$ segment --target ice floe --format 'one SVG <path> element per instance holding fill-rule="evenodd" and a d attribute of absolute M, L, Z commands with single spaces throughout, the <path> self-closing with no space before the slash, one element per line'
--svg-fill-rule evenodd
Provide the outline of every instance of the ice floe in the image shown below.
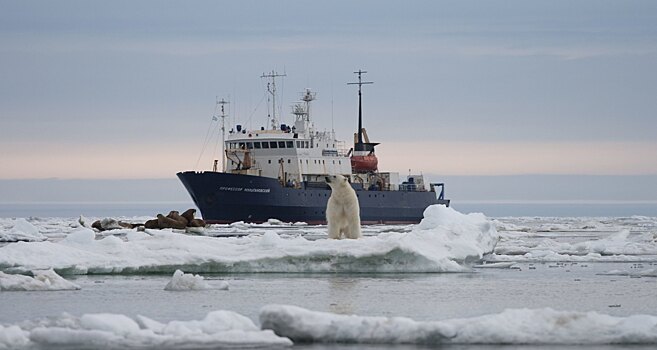
<path fill-rule="evenodd" d="M 33 277 L 17 274 L 8 274 L 0 271 L 0 291 L 43 291 L 66 290 L 76 290 L 81 288 L 79 286 L 63 278 L 51 269 L 47 270 L 36 270 L 32 271 Z"/>
<path fill-rule="evenodd" d="M 286 347 L 292 345 L 291 340 L 276 335 L 270 330 L 261 330 L 248 318 L 230 311 L 213 311 L 202 320 L 182 321 L 172 321 L 164 324 L 140 315 L 134 318 L 119 314 L 86 314 L 80 317 L 64 314 L 59 317 L 23 322 L 16 325 L 0 326 L 0 349 L 63 348 L 105 348 L 118 349 L 129 348 L 150 349 L 259 348 Z"/>
<path fill-rule="evenodd" d="M 8 230 L 4 230 L 0 227 L 0 242 L 7 242 L 30 241 L 42 241 L 46 239 L 35 226 L 23 218 L 19 218 L 14 220 L 12 228 Z"/>
<path fill-rule="evenodd" d="M 212 289 L 229 290 L 229 285 L 226 281 L 221 281 L 217 288 L 212 286 L 206 282 L 203 276 L 191 274 L 186 274 L 180 270 L 176 270 L 173 275 L 171 280 L 165 287 L 164 289 L 170 291 L 204 290 L 208 289 Z"/>
<path fill-rule="evenodd" d="M 263 329 L 271 329 L 277 334 L 291 339 L 295 342 L 383 344 L 425 344 L 429 345 L 450 344 L 620 344 L 657 344 L 657 317 L 646 315 L 635 315 L 627 317 L 617 317 L 591 312 L 557 311 L 548 308 L 540 309 L 509 309 L 500 313 L 470 318 L 425 322 L 419 322 L 405 317 L 369 317 L 342 315 L 311 311 L 296 306 L 270 305 L 261 309 L 260 320 Z"/>
<path fill-rule="evenodd" d="M 260 234 L 243 237 L 220 238 L 187 235 L 165 230 L 147 230 L 145 235 L 127 234 L 125 240 L 114 236 L 96 239 L 96 234 L 88 228 L 80 227 L 72 231 L 62 241 L 26 242 L 13 243 L 0 248 L 0 269 L 10 269 L 17 271 L 52 268 L 63 274 L 163 272 L 173 273 L 177 269 L 193 273 L 212 272 L 455 272 L 467 270 L 467 264 L 481 260 L 485 254 L 492 252 L 498 239 L 496 228 L 483 214 L 462 214 L 450 208 L 436 205 L 427 208 L 421 223 L 407 232 L 386 232 L 356 240 L 333 240 L 325 239 L 309 240 L 300 235 L 283 238 L 272 229 Z M 296 230 L 305 230 L 303 225 Z"/>
<path fill-rule="evenodd" d="M 653 261 L 657 256 L 657 233 L 649 231 L 631 232 L 627 227 L 614 232 L 598 232 L 594 237 L 589 234 L 572 235 L 570 231 L 566 233 L 562 232 L 554 237 L 544 237 L 532 235 L 510 236 L 506 232 L 501 233 L 502 238 L 495 250 L 494 254 L 488 257 L 488 261 L 622 261 Z"/>

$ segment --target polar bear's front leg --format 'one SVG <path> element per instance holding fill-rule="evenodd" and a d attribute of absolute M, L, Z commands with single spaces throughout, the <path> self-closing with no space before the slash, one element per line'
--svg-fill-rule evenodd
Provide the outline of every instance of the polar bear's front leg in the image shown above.
<path fill-rule="evenodd" d="M 345 231 L 345 237 L 351 239 L 356 239 L 361 238 L 361 230 L 360 221 L 357 217 L 356 219 L 352 220 L 348 226 Z"/>
<path fill-rule="evenodd" d="M 329 221 L 328 224 L 328 237 L 331 239 L 340 239 L 341 237 L 340 228 L 337 224 L 337 223 Z"/>

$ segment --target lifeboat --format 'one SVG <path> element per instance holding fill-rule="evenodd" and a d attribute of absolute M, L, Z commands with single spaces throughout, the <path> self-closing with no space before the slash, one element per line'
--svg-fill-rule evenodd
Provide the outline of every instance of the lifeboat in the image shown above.
<path fill-rule="evenodd" d="M 373 172 L 378 170 L 378 160 L 376 155 L 367 155 L 359 156 L 355 155 L 351 157 L 351 161 L 352 171 L 358 173 Z"/>

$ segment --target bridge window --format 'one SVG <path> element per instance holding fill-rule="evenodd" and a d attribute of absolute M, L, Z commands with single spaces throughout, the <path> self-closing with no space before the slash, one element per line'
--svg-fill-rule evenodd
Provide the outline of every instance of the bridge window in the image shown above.
<path fill-rule="evenodd" d="M 239 149 L 245 149 L 245 144 L 244 142 L 240 142 L 239 145 Z"/>
<path fill-rule="evenodd" d="M 262 142 L 262 148 L 265 149 L 269 149 L 269 142 L 265 141 L 266 142 Z"/>
<path fill-rule="evenodd" d="M 278 141 L 278 147 L 281 148 L 286 148 L 286 142 L 284 141 Z"/>
<path fill-rule="evenodd" d="M 289 148 L 294 148 L 294 142 L 292 141 L 286 141 L 286 147 Z"/>
<path fill-rule="evenodd" d="M 253 145 L 254 143 L 254 148 L 256 149 L 260 149 L 261 147 L 261 146 L 260 142 L 254 142 Z"/>
<path fill-rule="evenodd" d="M 309 141 L 304 141 L 304 148 L 309 148 Z"/>
<path fill-rule="evenodd" d="M 301 148 L 302 146 L 301 147 L 302 141 L 296 141 L 297 148 Z"/>
<path fill-rule="evenodd" d="M 253 149 L 253 143 L 251 142 L 246 142 L 246 148 L 249 149 Z"/>
<path fill-rule="evenodd" d="M 276 141 L 271 141 L 270 144 L 270 148 L 274 149 L 279 147 L 278 146 L 278 145 Z"/>

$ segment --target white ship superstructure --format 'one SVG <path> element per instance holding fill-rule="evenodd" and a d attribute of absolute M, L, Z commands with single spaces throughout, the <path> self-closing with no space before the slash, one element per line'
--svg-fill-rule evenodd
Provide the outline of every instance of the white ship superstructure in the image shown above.
<path fill-rule="evenodd" d="M 323 176 L 334 174 L 342 174 L 348 176 L 352 173 L 349 155 L 344 142 L 336 139 L 334 131 L 317 131 L 311 117 L 311 102 L 316 99 L 316 94 L 309 89 L 302 93 L 301 102 L 292 107 L 295 120 L 293 125 L 279 124 L 275 113 L 275 80 L 276 74 L 266 75 L 272 79 L 269 90 L 272 92 L 273 110 L 270 129 L 262 127 L 258 130 L 248 130 L 239 125 L 229 131 L 225 144 L 226 159 L 224 172 L 230 173 L 261 176 L 278 179 L 284 185 L 290 187 L 298 187 L 303 181 L 314 182 L 323 181 Z"/>

